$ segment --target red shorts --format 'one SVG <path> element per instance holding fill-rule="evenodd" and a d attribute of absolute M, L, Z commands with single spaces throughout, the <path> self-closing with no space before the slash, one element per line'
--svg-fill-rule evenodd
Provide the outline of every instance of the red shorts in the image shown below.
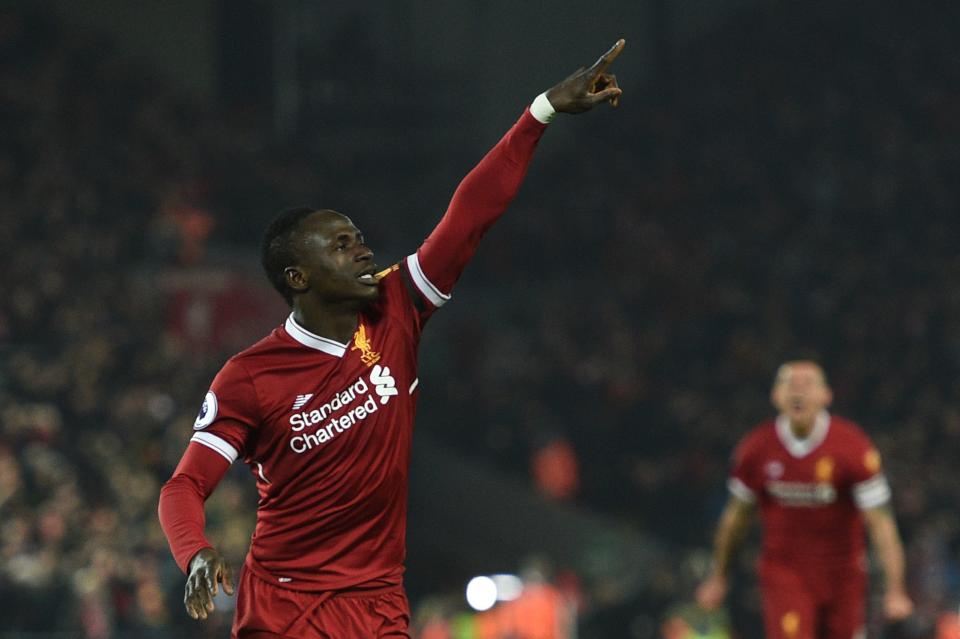
<path fill-rule="evenodd" d="M 303 592 L 281 588 L 262 579 L 244 567 L 241 571 L 238 587 L 236 612 L 230 639 L 352 639 L 409 638 L 409 606 L 402 586 L 363 592 Z"/>
<path fill-rule="evenodd" d="M 760 578 L 766 639 L 863 639 L 865 635 L 865 605 L 867 580 L 865 570 L 853 567 L 840 571 L 826 571 L 815 573 L 804 570 L 804 574 L 792 568 L 770 562 L 761 562 Z"/>

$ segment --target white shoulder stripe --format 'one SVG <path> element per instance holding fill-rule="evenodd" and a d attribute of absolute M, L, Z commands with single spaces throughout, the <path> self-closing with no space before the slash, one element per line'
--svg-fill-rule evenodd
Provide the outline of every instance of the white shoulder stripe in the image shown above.
<path fill-rule="evenodd" d="M 213 450 L 225 458 L 231 464 L 238 458 L 238 452 L 233 446 L 223 439 L 209 432 L 197 432 L 192 436 L 191 440 L 203 445 Z"/>
<path fill-rule="evenodd" d="M 442 293 L 425 275 L 422 270 L 416 253 L 408 256 L 406 261 L 411 278 L 414 284 L 417 288 L 434 306 L 439 307 L 451 298 L 451 295 Z"/>
<path fill-rule="evenodd" d="M 756 500 L 756 496 L 753 490 L 748 487 L 743 481 L 736 477 L 730 477 L 728 481 L 728 490 L 736 497 L 747 503 L 754 503 Z"/>

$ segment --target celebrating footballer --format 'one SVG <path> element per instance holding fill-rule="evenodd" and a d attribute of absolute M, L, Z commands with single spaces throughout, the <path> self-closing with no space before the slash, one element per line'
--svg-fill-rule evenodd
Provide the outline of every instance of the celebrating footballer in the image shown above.
<path fill-rule="evenodd" d="M 400 263 L 380 269 L 359 228 L 346 216 L 330 209 L 297 208 L 284 211 L 265 229 L 261 259 L 268 278 L 293 309 L 285 322 L 256 344 L 231 358 L 212 381 L 183 458 L 160 494 L 159 517 L 176 562 L 187 575 L 184 604 L 190 617 L 204 620 L 214 608 L 213 599 L 220 588 L 233 595 L 234 569 L 204 534 L 204 503 L 234 461 L 241 458 L 250 468 L 259 493 L 256 528 L 240 574 L 232 637 L 243 639 L 292 639 L 409 637 L 409 609 L 403 586 L 408 473 L 413 422 L 419 390 L 417 352 L 425 322 L 450 298 L 452 290 L 486 230 L 501 216 L 519 189 L 541 135 L 557 113 L 581 113 L 603 103 L 617 104 L 621 91 L 608 68 L 625 46 L 621 39 L 589 68 L 582 68 L 535 99 L 509 131 L 460 183 L 444 216 L 420 247 Z"/>

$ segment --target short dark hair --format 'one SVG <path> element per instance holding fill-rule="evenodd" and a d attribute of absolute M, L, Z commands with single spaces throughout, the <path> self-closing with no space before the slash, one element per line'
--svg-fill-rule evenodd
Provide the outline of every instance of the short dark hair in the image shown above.
<path fill-rule="evenodd" d="M 289 306 L 293 306 L 293 292 L 286 283 L 285 270 L 297 262 L 296 243 L 296 233 L 302 220 L 315 211 L 312 207 L 301 206 L 287 209 L 277 214 L 267 227 L 263 235 L 261 243 L 261 262 L 266 275 L 274 287 L 284 298 Z"/>
<path fill-rule="evenodd" d="M 775 376 L 774 385 L 775 386 L 782 382 L 787 371 L 792 366 L 802 364 L 810 365 L 818 369 L 823 385 L 829 387 L 829 382 L 824 368 L 816 358 L 806 357 L 800 357 L 800 358 L 789 360 L 781 364 L 778 368 Z"/>

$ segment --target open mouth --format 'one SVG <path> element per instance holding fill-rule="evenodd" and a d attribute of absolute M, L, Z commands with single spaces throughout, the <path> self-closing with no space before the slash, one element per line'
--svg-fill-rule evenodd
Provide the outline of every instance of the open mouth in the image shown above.
<path fill-rule="evenodd" d="M 366 269 L 357 275 L 357 279 L 361 282 L 367 285 L 374 285 L 378 283 L 378 281 L 375 276 L 376 270 L 375 266 L 370 268 L 371 269 Z"/>

